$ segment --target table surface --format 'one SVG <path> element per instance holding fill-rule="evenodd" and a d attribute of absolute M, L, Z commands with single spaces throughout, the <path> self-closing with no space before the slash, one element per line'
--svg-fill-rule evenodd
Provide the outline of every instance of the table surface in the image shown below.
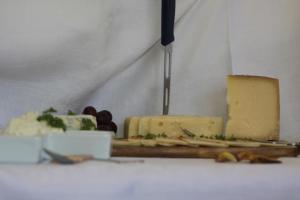
<path fill-rule="evenodd" d="M 299 182 L 300 178 L 300 158 L 282 158 L 283 164 L 216 163 L 213 159 L 177 159 L 155 158 L 113 158 L 118 160 L 139 159 L 143 159 L 145 163 L 127 163 L 119 164 L 113 163 L 92 161 L 75 165 L 58 165 L 46 163 L 35 165 L 0 165 L 0 199 L 28 200 L 59 199 L 82 199 L 86 200 L 93 199 L 190 199 L 220 199 L 224 200 L 247 199 L 273 199 L 300 199 L 300 186 Z"/>

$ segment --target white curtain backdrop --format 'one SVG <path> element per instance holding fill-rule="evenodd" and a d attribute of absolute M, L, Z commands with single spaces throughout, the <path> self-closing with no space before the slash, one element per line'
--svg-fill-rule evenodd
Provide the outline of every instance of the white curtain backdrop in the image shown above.
<path fill-rule="evenodd" d="M 160 0 L 46 0 L 42 1 L 34 0 L 23 1 L 11 0 L 0 0 L 0 127 L 5 125 L 9 119 L 31 110 L 43 110 L 51 106 L 56 108 L 62 112 L 66 112 L 70 109 L 79 112 L 87 105 L 92 105 L 100 110 L 109 109 L 120 128 L 118 135 L 122 135 L 122 127 L 125 117 L 133 115 L 157 115 L 162 113 L 163 66 L 163 53 L 160 43 Z M 281 97 L 282 139 L 300 140 L 299 128 L 300 110 L 298 104 L 300 97 L 299 83 L 300 67 L 300 28 L 299 17 L 300 1 L 296 0 L 243 0 L 177 0 L 175 36 L 172 76 L 170 114 L 194 114 L 226 117 L 226 76 L 231 73 L 264 75 L 278 77 L 281 82 Z"/>

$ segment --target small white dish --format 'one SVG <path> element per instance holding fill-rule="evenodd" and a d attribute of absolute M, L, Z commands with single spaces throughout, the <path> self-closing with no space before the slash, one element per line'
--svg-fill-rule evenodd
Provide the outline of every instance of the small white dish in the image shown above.
<path fill-rule="evenodd" d="M 111 154 L 111 143 L 113 132 L 107 131 L 76 131 L 70 130 L 63 134 L 51 134 L 44 136 L 43 141 L 43 147 L 51 151 L 64 155 L 75 155 L 82 154 L 91 155 L 97 158 L 102 159 L 106 159 L 110 158 Z M 49 158 L 44 153 L 42 157 Z"/>
<path fill-rule="evenodd" d="M 0 163 L 26 163 L 30 164 L 39 162 L 41 157 L 42 141 L 41 137 L 23 136 L 18 136 L 0 135 Z"/>

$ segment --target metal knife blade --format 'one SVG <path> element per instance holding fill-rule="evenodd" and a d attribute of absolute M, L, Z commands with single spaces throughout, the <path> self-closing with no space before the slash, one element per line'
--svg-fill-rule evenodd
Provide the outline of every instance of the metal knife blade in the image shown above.
<path fill-rule="evenodd" d="M 172 61 L 172 43 L 174 40 L 174 27 L 175 11 L 175 7 L 176 1 L 174 0 L 162 0 L 161 21 L 161 43 L 164 47 L 164 80 L 163 101 L 163 115 L 168 115 L 169 111 L 170 97 L 171 75 Z"/>

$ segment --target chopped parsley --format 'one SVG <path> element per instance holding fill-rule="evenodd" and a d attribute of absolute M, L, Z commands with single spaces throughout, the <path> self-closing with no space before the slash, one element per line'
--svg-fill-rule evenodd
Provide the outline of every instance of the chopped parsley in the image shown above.
<path fill-rule="evenodd" d="M 60 128 L 64 130 L 65 132 L 66 130 L 66 126 L 63 121 L 63 120 L 57 117 L 55 117 L 51 114 L 49 112 L 45 112 L 36 119 L 39 121 L 45 121 L 47 124 L 48 125 L 55 128 Z"/>
<path fill-rule="evenodd" d="M 68 115 L 76 115 L 76 113 L 70 110 L 69 110 L 67 114 Z"/>
<path fill-rule="evenodd" d="M 227 137 L 227 140 L 232 141 L 236 141 L 238 139 L 233 136 L 235 135 L 231 135 L 228 139 Z"/>
<path fill-rule="evenodd" d="M 147 133 L 144 137 L 144 139 L 155 139 L 156 137 L 157 136 L 151 133 Z"/>
<path fill-rule="evenodd" d="M 217 135 L 215 135 L 215 139 L 220 140 L 226 140 L 225 136 L 221 134 Z"/>
<path fill-rule="evenodd" d="M 96 128 L 96 126 L 91 119 L 83 118 L 81 122 L 81 126 L 80 130 L 95 130 Z"/>
<path fill-rule="evenodd" d="M 43 114 L 52 113 L 54 113 L 58 111 L 52 107 L 50 107 L 50 108 L 44 111 L 43 110 Z"/>
<path fill-rule="evenodd" d="M 190 137 L 194 138 L 196 135 L 190 131 L 186 129 L 184 129 L 182 128 L 183 133 Z"/>
<path fill-rule="evenodd" d="M 134 138 L 139 139 L 143 139 L 144 137 L 145 136 L 138 134 L 140 135 L 134 136 L 133 135 Z"/>
<path fill-rule="evenodd" d="M 157 137 L 166 138 L 167 138 L 167 135 L 165 133 L 161 133 L 160 135 L 159 133 Z"/>

